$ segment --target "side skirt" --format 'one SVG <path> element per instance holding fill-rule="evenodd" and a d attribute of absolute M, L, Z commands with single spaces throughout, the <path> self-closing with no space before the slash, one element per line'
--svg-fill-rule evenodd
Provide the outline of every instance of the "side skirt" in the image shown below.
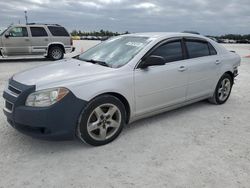
<path fill-rule="evenodd" d="M 146 113 L 141 115 L 135 116 L 130 119 L 129 123 L 131 123 L 144 118 L 151 117 L 155 115 L 170 111 L 178 108 L 192 104 L 196 102 L 198 102 L 209 98 L 210 96 L 211 95 L 207 95 L 202 97 L 197 98 L 181 103 L 180 103 L 173 105 L 162 108 L 151 112 Z"/>

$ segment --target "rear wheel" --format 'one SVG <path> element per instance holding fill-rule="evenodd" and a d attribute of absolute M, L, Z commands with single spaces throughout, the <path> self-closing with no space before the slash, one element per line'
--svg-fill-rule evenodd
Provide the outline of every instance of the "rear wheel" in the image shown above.
<path fill-rule="evenodd" d="M 49 49 L 48 57 L 52 59 L 53 60 L 59 60 L 63 58 L 64 57 L 64 53 L 62 48 L 58 46 L 54 46 Z"/>
<path fill-rule="evenodd" d="M 117 138 L 121 131 L 125 123 L 125 118 L 126 114 L 124 106 L 120 100 L 113 96 L 109 95 L 105 95 L 96 98 L 92 100 L 83 112 L 81 116 L 81 120 L 77 130 L 77 134 L 80 139 L 85 142 L 91 145 L 97 146 L 104 145 L 112 141 Z"/>
<path fill-rule="evenodd" d="M 233 84 L 233 79 L 230 75 L 226 73 L 220 79 L 216 87 L 213 97 L 209 99 L 209 103 L 210 102 L 214 104 L 224 104 L 228 99 L 231 93 L 231 91 Z"/>

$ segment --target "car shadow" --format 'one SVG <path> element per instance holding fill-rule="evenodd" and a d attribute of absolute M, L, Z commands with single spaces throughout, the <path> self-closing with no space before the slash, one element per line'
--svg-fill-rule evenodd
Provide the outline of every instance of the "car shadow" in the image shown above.
<path fill-rule="evenodd" d="M 30 137 L 21 133 L 9 126 L 9 134 L 12 135 L 8 138 L 10 143 L 12 143 L 9 147 L 15 148 L 19 148 L 21 144 L 25 148 L 29 147 L 32 151 L 32 153 L 49 153 L 66 152 L 78 150 L 83 149 L 89 149 L 93 148 L 93 147 L 87 144 L 83 143 L 79 140 L 76 138 L 72 140 L 60 141 L 56 141 L 44 140 Z"/>
<path fill-rule="evenodd" d="M 209 104 L 209 102 L 205 100 L 198 102 L 187 105 L 179 108 L 158 114 L 145 118 L 138 120 L 124 127 L 124 131 L 122 131 L 126 134 L 127 131 L 133 131 L 134 129 L 138 129 L 142 127 L 144 125 L 149 123 L 150 121 L 150 124 L 154 125 L 154 124 L 163 120 L 172 120 L 170 119 L 175 118 L 179 115 L 183 115 L 193 110 L 201 108 L 211 106 L 211 107 L 214 105 Z"/>
<path fill-rule="evenodd" d="M 43 61 L 51 61 L 50 59 L 46 58 L 22 58 L 18 59 L 14 58 L 16 59 L 0 59 L 0 63 L 17 63 L 19 62 L 26 63 L 40 61 L 38 62 Z"/>

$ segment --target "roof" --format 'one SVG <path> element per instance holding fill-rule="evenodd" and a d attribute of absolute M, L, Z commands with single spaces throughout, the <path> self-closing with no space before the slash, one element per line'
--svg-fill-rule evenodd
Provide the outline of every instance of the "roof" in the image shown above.
<path fill-rule="evenodd" d="M 183 36 L 189 37 L 187 36 L 192 37 L 205 38 L 204 36 L 195 34 L 188 33 L 174 32 L 147 32 L 143 33 L 138 33 L 128 34 L 131 36 L 141 36 L 145 37 L 160 38 L 176 37 L 183 37 L 181 36 L 185 37 Z"/>
<path fill-rule="evenodd" d="M 25 25 L 43 25 L 56 26 L 62 26 L 58 24 L 53 24 L 39 23 L 29 23 Z"/>
<path fill-rule="evenodd" d="M 62 26 L 58 24 L 52 24 L 38 23 L 29 23 L 27 24 L 14 24 L 11 26 L 19 26 L 23 27 L 28 26 L 46 26 L 44 25 L 49 26 Z"/>

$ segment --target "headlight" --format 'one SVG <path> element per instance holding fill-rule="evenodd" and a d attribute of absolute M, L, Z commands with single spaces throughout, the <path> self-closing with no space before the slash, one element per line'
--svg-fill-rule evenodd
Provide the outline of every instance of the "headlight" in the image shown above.
<path fill-rule="evenodd" d="M 50 106 L 59 101 L 63 98 L 68 94 L 69 90 L 65 88 L 51 88 L 53 89 L 48 89 L 39 91 L 32 93 L 28 96 L 25 104 L 26 106 L 39 107 L 46 107 Z"/>

